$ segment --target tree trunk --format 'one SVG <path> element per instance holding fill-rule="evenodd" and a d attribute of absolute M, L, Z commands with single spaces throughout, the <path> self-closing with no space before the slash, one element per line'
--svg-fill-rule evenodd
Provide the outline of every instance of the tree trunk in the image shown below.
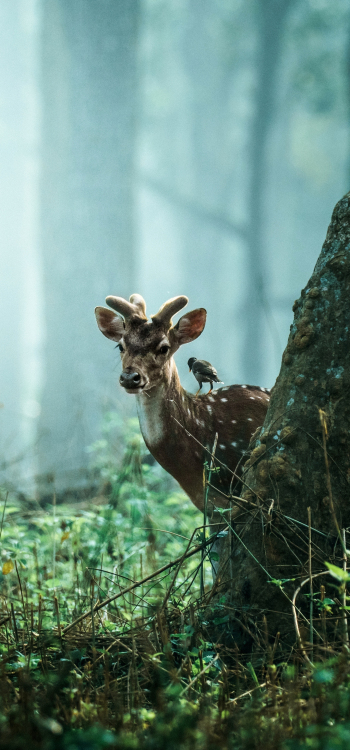
<path fill-rule="evenodd" d="M 268 165 L 267 146 L 271 123 L 274 117 L 279 64 L 286 23 L 293 0 L 258 0 L 256 9 L 258 42 L 256 66 L 256 96 L 250 136 L 250 150 L 251 167 L 250 188 L 248 197 L 249 229 L 247 243 L 248 276 L 247 297 L 244 310 L 245 324 L 245 342 L 244 355 L 245 381 L 251 383 L 258 383 L 263 366 L 263 333 L 264 317 L 270 314 L 264 287 L 264 219 Z"/>
<path fill-rule="evenodd" d="M 325 560 L 341 565 L 343 553 L 338 531 L 350 525 L 349 483 L 350 479 L 350 348 L 349 344 L 350 328 L 350 192 L 335 207 L 325 242 L 312 276 L 293 307 L 295 315 L 264 425 L 252 445 L 253 449 L 245 468 L 243 489 L 240 500 L 234 501 L 231 539 L 220 562 L 218 588 L 212 599 L 219 608 L 223 603 L 223 592 L 234 616 L 242 623 L 242 627 L 233 619 L 229 629 L 231 638 L 242 648 L 249 649 L 261 639 L 261 627 L 273 639 L 279 631 L 283 652 L 296 641 L 291 601 L 294 591 L 309 574 L 308 508 L 311 508 L 312 574 L 325 569 Z M 297 604 L 304 614 L 299 616 L 302 627 L 310 628 L 303 616 L 309 617 L 309 598 L 299 596 Z M 328 578 L 317 579 L 316 591 L 320 590 L 320 581 L 326 585 Z M 309 642 L 310 630 L 305 630 L 304 639 Z M 302 590 L 309 594 L 308 583 Z"/>
<path fill-rule="evenodd" d="M 40 344 L 38 330 L 40 299 L 40 275 L 37 242 L 38 220 L 36 206 L 38 163 L 38 125 L 39 107 L 36 75 L 37 71 L 38 17 L 36 3 L 13 0 L 0 4 L 0 160 L 1 164 L 0 183 L 1 231 L 0 317 L 2 322 L 0 330 L 0 451 L 1 457 L 0 470 L 6 467 L 6 474 L 1 476 L 1 483 L 9 481 L 27 491 L 33 489 L 26 483 L 35 468 L 32 445 L 35 435 L 38 410 L 39 369 L 38 365 Z M 21 455 L 22 461 L 10 463 Z"/>
<path fill-rule="evenodd" d="M 112 395 L 110 390 L 115 360 L 103 351 L 94 318 L 94 306 L 103 303 L 107 293 L 130 294 L 134 277 L 133 228 L 133 169 L 137 88 L 136 83 L 136 56 L 139 3 L 126 0 L 47 0 L 43 5 L 42 78 L 43 104 L 43 160 L 41 193 L 43 262 L 44 268 L 46 344 L 44 364 L 45 378 L 40 425 L 40 473 L 49 479 L 52 473 L 61 487 L 78 485 L 88 464 L 87 446 L 96 440 L 104 404 Z"/>

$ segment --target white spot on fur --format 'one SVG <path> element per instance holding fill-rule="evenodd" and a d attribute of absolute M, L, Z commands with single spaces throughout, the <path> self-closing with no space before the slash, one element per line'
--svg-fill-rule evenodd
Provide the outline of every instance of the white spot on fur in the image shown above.
<path fill-rule="evenodd" d="M 220 390 L 224 391 L 228 390 L 228 387 L 225 387 Z"/>
<path fill-rule="evenodd" d="M 207 409 L 210 413 L 212 411 L 212 407 L 208 405 L 207 404 Z"/>
<path fill-rule="evenodd" d="M 222 403 L 223 402 L 227 402 L 227 398 L 221 398 Z"/>
<path fill-rule="evenodd" d="M 218 422 L 222 424 L 223 422 L 223 420 L 218 420 Z"/>
<path fill-rule="evenodd" d="M 187 411 L 189 416 L 191 415 L 190 409 L 188 407 Z"/>
<path fill-rule="evenodd" d="M 227 447 L 223 444 L 221 444 L 219 445 L 220 449 L 225 450 L 226 448 Z"/>
<path fill-rule="evenodd" d="M 236 424 L 237 423 L 236 420 L 231 420 L 232 424 Z"/>
<path fill-rule="evenodd" d="M 208 399 L 210 402 L 214 402 L 214 399 L 210 396 L 209 395 Z"/>
<path fill-rule="evenodd" d="M 253 421 L 252 418 L 247 418 L 247 421 Z"/>
<path fill-rule="evenodd" d="M 232 443 L 231 441 L 231 445 L 234 447 L 237 447 L 237 443 L 238 442 L 234 441 Z"/>
<path fill-rule="evenodd" d="M 247 386 L 245 385 L 240 386 L 243 388 L 247 388 Z"/>
<path fill-rule="evenodd" d="M 255 400 L 255 397 L 250 397 L 251 400 Z"/>

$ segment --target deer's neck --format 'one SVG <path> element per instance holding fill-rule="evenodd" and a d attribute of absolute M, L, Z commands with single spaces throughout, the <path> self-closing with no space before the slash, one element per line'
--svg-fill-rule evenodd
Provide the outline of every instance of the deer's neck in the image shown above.
<path fill-rule="evenodd" d="M 142 434 L 147 446 L 154 457 L 159 460 L 157 454 L 161 451 L 163 454 L 164 447 L 169 441 L 172 434 L 174 434 L 174 428 L 176 424 L 174 417 L 179 418 L 178 411 L 183 409 L 186 400 L 190 398 L 182 388 L 176 366 L 174 360 L 170 360 L 167 370 L 161 383 L 144 393 L 137 395 L 137 410 Z"/>
<path fill-rule="evenodd" d="M 197 412 L 199 408 L 196 399 L 182 388 L 174 361 L 170 360 L 168 370 L 164 372 L 164 378 L 161 383 L 147 392 L 137 396 L 137 407 L 141 431 L 146 444 L 151 453 L 161 466 L 176 479 L 198 508 L 203 505 L 203 471 L 202 467 L 203 459 L 199 444 L 194 438 L 204 439 L 199 431 L 204 422 L 199 420 Z"/>

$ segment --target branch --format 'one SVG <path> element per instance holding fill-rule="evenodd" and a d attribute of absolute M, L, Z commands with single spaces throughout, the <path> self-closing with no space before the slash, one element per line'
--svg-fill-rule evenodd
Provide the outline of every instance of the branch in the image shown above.
<path fill-rule="evenodd" d="M 153 573 L 138 581 L 134 582 L 133 584 L 101 602 L 94 607 L 94 614 L 118 598 L 126 594 L 150 580 L 156 577 L 166 570 L 178 564 L 179 562 L 189 558 L 207 546 L 212 545 L 217 535 L 216 534 L 184 555 L 179 556 L 178 558 L 165 565 Z M 91 608 L 70 624 L 65 627 L 62 631 L 63 636 L 83 620 L 91 615 Z"/>
<path fill-rule="evenodd" d="M 140 182 L 153 191 L 160 194 L 164 198 L 174 205 L 192 214 L 197 218 L 211 223 L 217 226 L 219 230 L 240 236 L 242 240 L 247 240 L 248 233 L 246 227 L 235 223 L 230 218 L 216 212 L 208 207 L 201 205 L 191 198 L 184 195 L 169 187 L 158 180 L 148 175 L 140 173 L 139 178 Z"/>

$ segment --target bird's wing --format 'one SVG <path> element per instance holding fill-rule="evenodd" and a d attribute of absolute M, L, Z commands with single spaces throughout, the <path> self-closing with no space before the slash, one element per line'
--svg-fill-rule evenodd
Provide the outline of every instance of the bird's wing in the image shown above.
<path fill-rule="evenodd" d="M 217 372 L 215 368 L 208 362 L 203 360 L 197 360 L 194 364 L 192 369 L 194 373 L 197 373 L 208 378 L 212 377 L 213 378 L 217 377 Z"/>

